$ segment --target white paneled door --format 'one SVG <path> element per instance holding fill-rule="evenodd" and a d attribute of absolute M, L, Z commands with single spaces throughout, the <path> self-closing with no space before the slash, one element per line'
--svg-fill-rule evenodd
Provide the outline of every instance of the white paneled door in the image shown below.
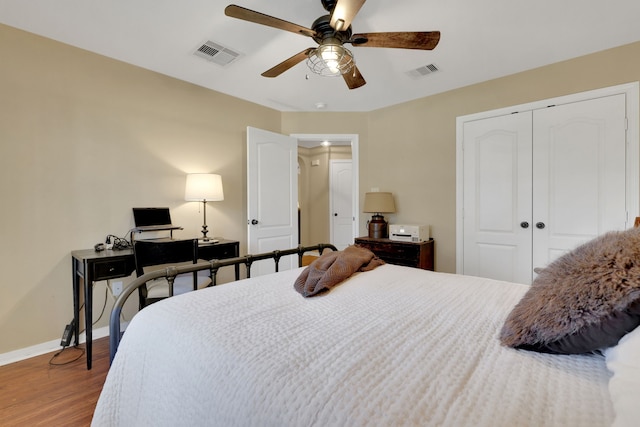
<path fill-rule="evenodd" d="M 533 268 L 543 267 L 558 257 L 579 245 L 607 231 L 624 229 L 627 225 L 625 184 L 626 176 L 625 94 L 620 94 L 533 111 L 533 162 L 534 166 L 533 197 Z"/>
<path fill-rule="evenodd" d="M 353 244 L 355 219 L 353 215 L 352 166 L 352 160 L 330 160 L 330 225 L 331 243 L 340 250 L 345 249 L 348 245 Z"/>
<path fill-rule="evenodd" d="M 463 274 L 530 284 L 535 276 L 534 269 L 545 266 L 562 254 L 604 232 L 627 227 L 626 165 L 625 94 L 609 96 L 466 122 L 463 126 Z"/>
<path fill-rule="evenodd" d="M 464 123 L 464 179 L 463 183 L 464 201 L 464 274 L 479 276 L 524 283 L 531 280 L 531 274 L 532 164 L 531 112 L 524 112 Z"/>
<path fill-rule="evenodd" d="M 247 185 L 248 225 L 248 252 L 254 254 L 281 249 L 295 248 L 298 244 L 298 228 L 297 205 L 298 194 L 297 167 L 297 139 L 291 137 L 255 128 L 247 127 Z M 273 260 L 256 261 L 252 266 L 252 277 L 275 272 Z M 281 271 L 297 267 L 297 256 L 290 256 L 281 258 L 279 267 Z"/>

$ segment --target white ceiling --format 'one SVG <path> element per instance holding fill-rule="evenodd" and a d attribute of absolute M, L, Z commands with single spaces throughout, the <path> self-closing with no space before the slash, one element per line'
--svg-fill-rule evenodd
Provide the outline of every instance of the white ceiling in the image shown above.
<path fill-rule="evenodd" d="M 311 38 L 227 17 L 223 12 L 230 0 L 0 0 L 0 22 L 21 29 L 281 111 L 317 111 L 319 102 L 326 105 L 323 111 L 369 111 L 640 40 L 640 0 L 396 0 L 392 1 L 370 0 L 364 5 L 352 23 L 354 33 L 396 31 L 441 31 L 441 41 L 434 51 L 356 47 L 352 49 L 359 69 L 367 82 L 365 86 L 349 91 L 342 78 L 321 77 L 311 73 L 303 62 L 276 78 L 261 77 L 262 72 L 308 47 L 317 46 Z M 307 27 L 318 17 L 326 13 L 319 0 L 233 0 L 236 4 Z M 243 55 L 225 68 L 195 56 L 193 52 L 209 39 Z M 440 71 L 418 78 L 408 76 L 408 71 L 433 63 Z"/>

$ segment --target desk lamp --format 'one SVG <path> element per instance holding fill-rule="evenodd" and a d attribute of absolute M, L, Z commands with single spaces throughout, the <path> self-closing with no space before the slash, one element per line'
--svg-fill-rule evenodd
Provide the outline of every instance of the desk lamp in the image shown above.
<path fill-rule="evenodd" d="M 388 225 L 382 213 L 395 213 L 395 205 L 392 193 L 388 192 L 369 192 L 365 194 L 364 208 L 363 211 L 367 213 L 372 213 L 374 214 L 367 224 L 368 226 L 368 236 L 371 238 L 388 238 Z"/>
<path fill-rule="evenodd" d="M 185 201 L 197 201 L 203 203 L 204 222 L 202 229 L 203 238 L 200 240 L 207 242 L 212 241 L 207 235 L 208 231 L 206 221 L 206 205 L 208 201 L 220 201 L 224 200 L 223 188 L 220 174 L 195 173 L 193 174 L 187 174 L 185 192 Z"/>

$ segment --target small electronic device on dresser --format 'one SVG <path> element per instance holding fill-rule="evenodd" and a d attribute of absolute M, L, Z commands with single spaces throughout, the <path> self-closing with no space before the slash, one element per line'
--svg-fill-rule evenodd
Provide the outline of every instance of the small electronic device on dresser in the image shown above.
<path fill-rule="evenodd" d="M 390 224 L 389 229 L 389 240 L 412 242 L 420 242 L 430 240 L 429 225 L 412 225 Z"/>

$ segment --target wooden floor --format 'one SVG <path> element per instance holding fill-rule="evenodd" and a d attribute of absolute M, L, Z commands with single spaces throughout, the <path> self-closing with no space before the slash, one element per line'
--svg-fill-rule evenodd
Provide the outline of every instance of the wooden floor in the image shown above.
<path fill-rule="evenodd" d="M 109 365 L 109 342 L 107 337 L 92 341 L 93 362 L 91 371 L 86 369 L 86 357 L 80 349 L 83 345 L 78 348 L 69 347 L 57 357 L 53 357 L 58 351 L 0 367 L 0 426 L 89 426 L 95 406 L 105 380 Z M 83 355 L 74 361 L 79 355 Z"/>

